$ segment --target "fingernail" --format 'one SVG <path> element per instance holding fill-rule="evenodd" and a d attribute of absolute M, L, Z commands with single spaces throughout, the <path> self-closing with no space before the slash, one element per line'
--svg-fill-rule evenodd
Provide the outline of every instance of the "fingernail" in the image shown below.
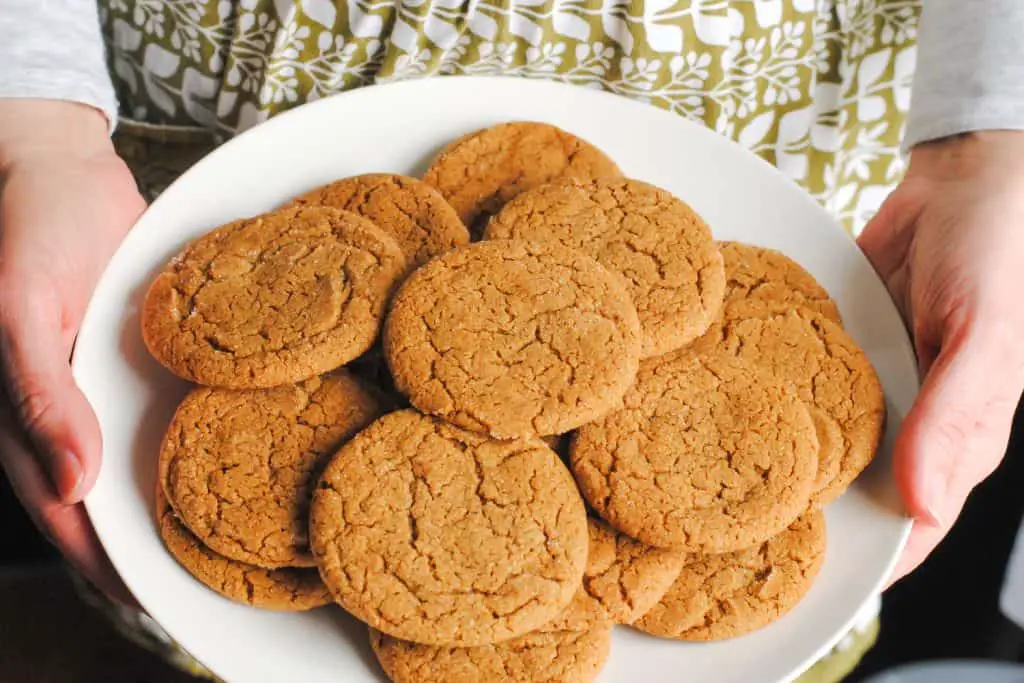
<path fill-rule="evenodd" d="M 923 512 L 919 517 L 919 521 L 933 527 L 942 528 L 944 525 L 940 515 L 932 504 L 927 504 Z"/>
<path fill-rule="evenodd" d="M 81 502 L 81 488 L 84 481 L 84 471 L 78 458 L 68 450 L 55 454 L 50 463 L 50 473 L 57 495 L 64 502 L 70 504 Z"/>
<path fill-rule="evenodd" d="M 933 472 L 927 479 L 924 494 L 922 514 L 918 516 L 920 521 L 936 528 L 944 528 L 944 520 L 940 511 L 942 502 L 946 495 L 946 479 Z"/>

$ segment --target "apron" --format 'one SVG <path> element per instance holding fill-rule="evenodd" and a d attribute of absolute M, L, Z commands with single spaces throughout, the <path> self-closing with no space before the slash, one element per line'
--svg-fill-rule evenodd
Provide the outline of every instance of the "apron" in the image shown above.
<path fill-rule="evenodd" d="M 606 90 L 672 111 L 733 139 L 776 166 L 838 218 L 850 233 L 856 235 L 903 176 L 904 162 L 901 149 L 915 64 L 917 24 L 921 0 L 99 0 L 101 19 L 122 116 L 115 142 L 149 201 L 219 142 L 299 104 L 366 85 L 437 75 L 500 75 L 545 79 Z M 878 629 L 876 604 L 868 607 L 858 624 L 833 652 L 802 676 L 799 683 L 833 683 L 844 677 L 873 643 Z M 198 674 L 205 673 L 145 616 L 122 611 L 115 616 L 128 634 Z"/>
<path fill-rule="evenodd" d="M 441 74 L 500 74 L 598 87 L 661 107 L 701 123 L 741 143 L 783 171 L 838 217 L 851 232 L 857 233 L 902 176 L 903 162 L 900 146 L 910 100 L 919 0 L 100 0 L 101 14 L 112 71 L 125 118 L 163 126 L 201 128 L 221 140 L 301 103 L 365 85 Z"/>

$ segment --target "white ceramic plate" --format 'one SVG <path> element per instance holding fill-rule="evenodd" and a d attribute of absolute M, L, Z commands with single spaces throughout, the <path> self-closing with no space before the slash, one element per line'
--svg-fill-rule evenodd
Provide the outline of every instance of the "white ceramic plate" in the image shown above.
<path fill-rule="evenodd" d="M 178 642 L 222 678 L 231 682 L 302 680 L 308 683 L 383 680 L 368 649 L 365 628 L 336 608 L 304 614 L 274 614 L 232 604 L 199 585 L 164 551 L 152 520 L 156 460 L 161 437 L 186 386 L 149 359 L 139 332 L 138 304 L 150 280 L 187 241 L 226 221 L 263 212 L 316 185 L 352 174 L 381 171 L 417 174 L 441 145 L 469 131 L 506 120 L 546 120 L 592 141 L 616 159 L 627 174 L 662 186 L 689 202 L 708 220 L 718 238 L 737 239 L 780 249 L 807 267 L 837 300 L 847 327 L 868 353 L 883 381 L 889 404 L 888 432 L 878 462 L 851 491 L 828 509 L 828 552 L 820 577 L 806 599 L 788 616 L 753 635 L 716 644 L 682 644 L 618 629 L 601 681 L 687 681 L 697 683 L 767 683 L 791 679 L 836 642 L 890 573 L 908 531 L 889 470 L 890 444 L 918 389 L 912 345 L 886 292 L 861 252 L 830 216 L 776 170 L 743 149 L 700 126 L 649 106 L 591 90 L 525 80 L 448 78 L 369 88 L 321 101 L 276 118 L 229 142 L 196 165 L 158 199 L 129 235 L 103 277 L 81 328 L 73 363 L 76 378 L 95 409 L 104 436 L 103 471 L 86 503 L 97 532 L 117 569 L 141 604 Z"/>

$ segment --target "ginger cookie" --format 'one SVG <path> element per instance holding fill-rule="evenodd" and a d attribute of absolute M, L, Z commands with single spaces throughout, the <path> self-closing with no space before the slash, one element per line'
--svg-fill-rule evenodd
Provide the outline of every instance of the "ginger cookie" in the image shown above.
<path fill-rule="evenodd" d="M 841 317 L 837 306 L 828 293 L 805 268 L 787 256 L 776 250 L 742 243 L 729 241 L 719 243 L 724 262 L 726 281 L 725 302 L 747 299 L 776 302 L 791 306 L 808 308 L 841 325 Z"/>
<path fill-rule="evenodd" d="M 783 532 L 755 547 L 727 554 L 696 557 L 686 564 L 675 582 L 658 604 L 633 625 L 640 630 L 656 636 L 691 641 L 714 641 L 740 636 L 766 626 L 792 609 L 810 589 L 824 561 L 826 545 L 825 518 L 819 510 L 807 513 Z"/>
<path fill-rule="evenodd" d="M 384 350 L 397 387 L 418 410 L 440 417 L 454 424 L 499 438 L 562 433 L 599 417 L 614 407 L 633 381 L 640 356 L 640 327 L 635 308 L 619 279 L 596 262 L 575 250 L 509 241 L 493 241 L 474 244 L 438 257 L 412 274 L 395 297 L 384 330 Z"/>
<path fill-rule="evenodd" d="M 380 399 L 343 370 L 296 385 L 247 391 L 201 388 L 188 395 L 176 412 L 163 443 L 160 455 L 161 480 L 169 501 L 181 521 L 212 550 L 231 559 L 268 568 L 314 565 L 308 546 L 308 509 L 313 487 L 324 466 L 340 445 L 382 413 Z"/>
<path fill-rule="evenodd" d="M 370 632 L 371 646 L 382 668 L 393 683 L 549 683 L 588 682 L 594 680 L 609 655 L 612 624 L 603 609 L 584 590 L 579 589 L 570 605 L 558 617 L 530 633 L 502 642 L 472 647 L 454 647 L 418 644 L 394 638 L 371 628 Z"/>
<path fill-rule="evenodd" d="M 742 301 L 728 306 L 723 320 L 693 347 L 701 355 L 726 355 L 738 357 L 769 370 L 795 387 L 800 398 L 814 409 L 820 449 L 819 471 L 812 499 L 813 504 L 824 505 L 840 496 L 873 459 L 884 431 L 885 417 L 885 400 L 880 381 L 865 353 L 839 325 L 826 317 L 804 308 L 793 309 L 770 302 Z"/>
<path fill-rule="evenodd" d="M 689 206 L 668 192 L 637 180 L 603 179 L 589 182 L 570 180 L 550 184 L 518 196 L 490 221 L 484 236 L 489 239 L 514 239 L 545 244 L 558 244 L 582 251 L 623 278 L 639 314 L 643 336 L 643 357 L 659 356 L 680 348 L 704 333 L 720 311 L 725 289 L 723 259 L 706 223 Z"/>
<path fill-rule="evenodd" d="M 395 239 L 405 254 L 409 269 L 416 268 L 434 257 L 469 242 L 469 232 L 453 208 L 435 188 L 417 179 L 395 174 L 368 174 L 339 180 L 316 189 L 293 200 L 292 205 L 311 205 L 328 206 L 358 214 L 368 219 Z"/>
<path fill-rule="evenodd" d="M 363 217 L 330 208 L 300 206 L 228 224 L 191 243 L 152 283 L 142 307 L 142 332 L 146 345 L 155 358 L 178 376 L 202 385 L 232 388 L 263 388 L 301 381 L 336 368 L 364 353 L 375 341 L 388 297 L 405 270 L 405 260 L 396 241 Z"/>
<path fill-rule="evenodd" d="M 614 162 L 593 145 L 552 125 L 533 122 L 513 122 L 498 125 L 463 136 L 449 145 L 434 159 L 424 177 L 424 181 L 436 188 L 455 209 L 463 222 L 478 234 L 482 231 L 478 226 L 510 200 L 520 193 L 559 178 L 576 178 L 587 180 L 604 177 L 621 177 L 621 172 Z"/>
<path fill-rule="evenodd" d="M 615 623 L 629 624 L 639 618 L 658 602 L 679 575 L 686 558 L 685 553 L 652 547 L 615 531 L 601 521 L 589 519 L 590 540 L 588 564 L 584 576 L 584 586 L 587 593 L 595 599 Z"/>
<path fill-rule="evenodd" d="M 588 550 L 586 513 L 571 477 L 557 458 L 539 439 L 497 441 L 409 410 L 387 414 L 347 443 L 328 465 L 313 496 L 310 521 L 311 545 L 325 583 L 341 606 L 372 627 L 400 639 L 431 645 L 470 647 L 515 638 L 546 624 L 568 607 L 581 582 Z"/>
<path fill-rule="evenodd" d="M 704 358 L 686 350 L 643 362 L 634 387 L 626 395 L 623 408 L 580 428 L 571 446 L 571 465 L 581 491 L 596 512 L 614 528 L 650 545 L 702 553 L 728 552 L 755 545 L 782 531 L 807 509 L 817 468 L 817 440 L 808 410 L 787 385 L 741 360 L 725 357 Z"/>
<path fill-rule="evenodd" d="M 315 569 L 296 569 L 292 568 L 269 570 L 229 559 L 209 550 L 177 519 L 163 494 L 162 487 L 157 486 L 157 521 L 162 540 L 170 553 L 193 577 L 211 589 L 232 601 L 258 608 L 282 611 L 303 611 L 329 604 L 332 598 Z"/>

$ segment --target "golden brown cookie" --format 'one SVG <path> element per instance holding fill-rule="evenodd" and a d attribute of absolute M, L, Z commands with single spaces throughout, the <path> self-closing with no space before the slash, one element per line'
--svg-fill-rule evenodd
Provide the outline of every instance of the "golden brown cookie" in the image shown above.
<path fill-rule="evenodd" d="M 436 189 L 422 181 L 401 175 L 377 173 L 347 178 L 322 186 L 295 199 L 291 204 L 328 206 L 362 215 L 396 239 L 405 255 L 409 269 L 417 267 L 434 257 L 469 242 L 469 232 L 453 208 Z"/>
<path fill-rule="evenodd" d="M 635 377 L 640 351 L 640 329 L 636 311 L 619 279 L 593 260 L 574 250 L 506 241 L 491 241 L 471 245 L 439 257 L 415 272 L 398 291 L 385 324 L 384 350 L 397 387 L 417 409 L 469 429 L 503 438 L 562 433 L 601 416 L 616 405 Z"/>
<path fill-rule="evenodd" d="M 571 476 L 554 454 L 539 440 L 496 441 L 409 410 L 386 415 L 347 443 L 328 465 L 315 492 L 311 509 L 311 545 L 324 580 L 340 605 L 372 627 L 400 639 L 427 644 L 469 647 L 518 637 L 550 621 L 568 606 L 582 579 L 587 553 L 587 517 Z"/>
<path fill-rule="evenodd" d="M 603 179 L 589 182 L 570 180 L 553 183 L 522 194 L 505 206 L 489 223 L 484 236 L 489 239 L 514 239 L 545 244 L 557 244 L 582 251 L 623 278 L 639 314 L 643 335 L 643 357 L 658 356 L 678 349 L 704 333 L 720 311 L 726 286 L 722 257 L 707 225 L 690 207 L 667 191 L 636 180 Z"/>
<path fill-rule="evenodd" d="M 259 608 L 282 611 L 301 611 L 311 609 L 331 603 L 331 597 L 315 569 L 287 569 L 269 570 L 228 559 L 208 549 L 176 518 L 163 493 L 162 487 L 157 486 L 157 523 L 164 544 L 173 557 L 196 579 L 211 589 L 232 601 Z"/>
<path fill-rule="evenodd" d="M 600 605 L 581 588 L 577 590 L 572 602 L 559 616 L 531 633 L 498 643 L 464 648 L 418 644 L 394 638 L 370 628 L 371 646 L 385 672 L 394 683 L 550 683 L 582 682 L 593 681 L 609 654 L 612 623 Z"/>
<path fill-rule="evenodd" d="M 581 491 L 597 513 L 619 531 L 653 546 L 702 553 L 726 552 L 756 545 L 786 528 L 807 508 L 817 467 L 817 441 L 807 408 L 785 384 L 739 360 L 725 357 L 703 358 L 687 350 L 643 362 L 635 385 L 626 395 L 624 408 L 579 429 L 571 448 L 571 465 Z"/>
<path fill-rule="evenodd" d="M 841 325 L 841 318 L 838 308 L 827 292 L 805 268 L 777 250 L 731 241 L 719 243 L 724 262 L 726 281 L 726 302 L 742 299 L 750 299 L 782 303 L 790 306 L 809 308 Z"/>
<path fill-rule="evenodd" d="M 300 384 L 264 390 L 234 390 L 199 388 L 187 396 L 176 412 L 163 443 L 160 455 L 161 480 L 169 501 L 182 522 L 209 548 L 231 559 L 268 568 L 314 565 L 309 551 L 307 518 L 310 495 L 320 472 L 340 445 L 382 413 L 380 399 L 342 369 L 324 377 L 308 380 Z"/>
<path fill-rule="evenodd" d="M 686 558 L 685 554 L 677 551 L 652 547 L 615 531 L 599 520 L 589 519 L 590 539 L 588 564 L 584 576 L 584 589 L 596 600 L 615 623 L 629 624 L 639 618 L 658 602 L 678 576 Z"/>
<path fill-rule="evenodd" d="M 502 124 L 463 136 L 446 147 L 431 164 L 424 177 L 425 182 L 435 187 L 456 210 L 463 222 L 478 234 L 482 231 L 476 227 L 518 194 L 558 178 L 578 178 L 586 180 L 604 177 L 620 177 L 621 172 L 613 161 L 591 144 L 567 132 L 549 124 L 531 122 L 515 122 Z"/>
<path fill-rule="evenodd" d="M 301 381 L 343 365 L 366 351 L 376 339 L 387 299 L 405 270 L 405 261 L 395 240 L 361 216 L 324 207 L 296 207 L 228 224 L 191 243 L 152 283 L 142 307 L 142 331 L 145 343 L 155 358 L 178 376 L 203 385 L 236 388 L 263 388 Z"/>
<path fill-rule="evenodd" d="M 819 469 L 812 502 L 822 506 L 838 497 L 873 459 L 884 431 L 885 401 L 881 385 L 870 361 L 854 340 L 834 321 L 807 309 L 793 309 L 768 302 L 741 301 L 727 306 L 723 322 L 717 325 L 694 346 L 694 351 L 703 355 L 725 355 L 734 356 L 770 370 L 796 387 L 799 397 L 814 409 L 820 446 Z"/>
<path fill-rule="evenodd" d="M 736 637 L 766 626 L 793 608 L 809 590 L 823 563 L 826 544 L 825 520 L 820 510 L 807 513 L 786 530 L 756 547 L 727 554 L 695 557 L 683 568 L 678 578 L 659 603 L 633 626 L 655 636 L 692 641 L 711 641 Z"/>

